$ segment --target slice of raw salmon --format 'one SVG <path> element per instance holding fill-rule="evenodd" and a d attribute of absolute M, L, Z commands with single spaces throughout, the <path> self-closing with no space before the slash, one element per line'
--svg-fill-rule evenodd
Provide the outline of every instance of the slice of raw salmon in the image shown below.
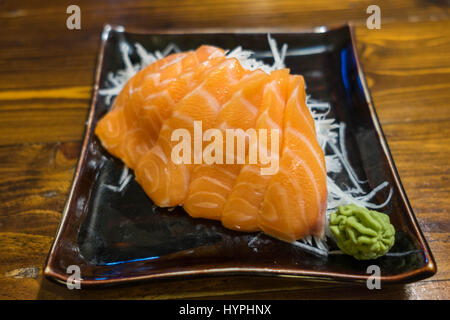
<path fill-rule="evenodd" d="M 206 152 L 208 147 L 205 148 L 205 156 L 211 156 L 211 164 L 204 158 L 204 164 L 194 166 L 192 173 L 184 208 L 192 217 L 199 217 L 220 220 L 227 197 L 233 186 L 242 166 L 247 153 L 245 131 L 254 127 L 258 111 L 261 104 L 263 89 L 269 78 L 267 74 L 258 69 L 247 76 L 243 77 L 238 85 L 240 88 L 222 108 L 218 116 L 213 134 L 210 140 L 212 145 L 216 144 L 219 148 L 210 154 Z M 230 132 L 227 139 L 226 129 L 241 129 L 236 132 L 241 134 L 241 161 L 238 161 L 238 142 Z M 227 149 L 229 149 L 229 153 L 227 158 Z"/>
<path fill-rule="evenodd" d="M 262 163 L 258 154 L 258 161 L 254 164 L 249 164 L 249 158 L 243 167 L 229 195 L 225 204 L 222 216 L 222 224 L 227 228 L 244 231 L 258 231 L 257 217 L 264 195 L 271 176 L 261 174 L 261 170 L 267 166 Z M 272 150 L 271 143 L 271 129 L 278 129 L 280 142 L 282 141 L 282 131 L 287 92 L 289 80 L 289 69 L 282 69 L 271 73 L 269 81 L 264 89 L 262 104 L 258 114 L 255 126 L 258 135 L 261 130 L 267 130 L 267 152 L 279 152 L 280 144 L 277 150 Z M 253 147 L 256 148 L 255 142 Z"/>
<path fill-rule="evenodd" d="M 194 145 L 194 129 L 195 121 L 200 121 L 201 128 L 197 131 L 205 131 L 213 127 L 223 105 L 238 89 L 237 85 L 242 77 L 247 73 L 236 59 L 225 59 L 222 63 L 213 66 L 204 73 L 202 82 L 180 101 L 175 107 L 170 118 L 165 121 L 161 129 L 157 142 L 152 148 L 139 162 L 135 171 L 136 179 L 156 204 L 162 207 L 182 205 L 186 197 L 193 163 L 200 162 L 203 150 L 200 136 L 200 149 Z M 194 151 L 189 156 L 191 164 L 172 162 L 172 148 L 181 142 L 172 140 L 172 135 L 178 128 L 189 134 L 189 148 Z"/>
<path fill-rule="evenodd" d="M 290 242 L 300 239 L 307 235 L 322 236 L 327 202 L 326 171 L 323 151 L 318 144 L 313 120 L 305 102 L 306 98 L 303 77 L 295 76 L 301 80 L 292 92 L 286 106 L 284 122 L 284 139 L 279 171 L 271 179 L 264 197 L 264 201 L 258 219 L 258 225 L 266 233 L 282 240 Z"/>

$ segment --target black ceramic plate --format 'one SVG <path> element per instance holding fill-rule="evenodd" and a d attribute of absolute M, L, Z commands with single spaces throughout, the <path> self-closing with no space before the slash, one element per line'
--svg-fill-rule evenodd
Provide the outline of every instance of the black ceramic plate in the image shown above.
<path fill-rule="evenodd" d="M 161 50 L 171 43 L 175 43 L 183 50 L 194 49 L 203 43 L 231 49 L 239 45 L 256 52 L 260 57 L 270 56 L 266 33 L 224 33 L 176 34 L 124 31 L 123 28 L 106 26 L 102 36 L 92 102 L 80 158 L 59 230 L 48 258 L 44 274 L 63 283 L 71 275 L 66 272 L 69 265 L 80 266 L 83 287 L 159 278 L 172 278 L 182 276 L 248 274 L 254 275 L 306 277 L 327 280 L 347 280 L 363 282 L 371 275 L 366 273 L 369 265 L 376 264 L 381 267 L 381 279 L 385 282 L 410 282 L 432 276 L 436 271 L 436 266 L 429 248 L 419 228 L 403 189 L 376 115 L 356 54 L 353 32 L 349 26 L 331 29 L 321 28 L 315 31 L 299 33 L 277 33 L 272 36 L 280 43 L 285 43 L 298 54 L 288 56 L 285 61 L 292 73 L 301 74 L 305 77 L 309 94 L 332 105 L 332 116 L 348 125 L 346 141 L 350 159 L 359 176 L 367 181 L 368 188 L 373 188 L 387 180 L 393 189 L 392 201 L 382 210 L 389 214 L 397 232 L 395 245 L 390 252 L 399 253 L 363 263 L 345 255 L 316 256 L 297 247 L 262 235 L 254 242 L 255 234 L 236 232 L 223 228 L 219 222 L 190 218 L 180 207 L 172 212 L 152 206 L 151 201 L 134 180 L 123 192 L 115 192 L 105 188 L 103 184 L 116 184 L 124 165 L 105 151 L 93 133 L 97 122 L 108 110 L 104 97 L 98 95 L 98 88 L 105 88 L 107 74 L 124 68 L 119 48 L 121 42 L 140 43 L 149 51 Z M 387 191 L 377 194 L 376 202 L 381 203 L 387 196 Z"/>

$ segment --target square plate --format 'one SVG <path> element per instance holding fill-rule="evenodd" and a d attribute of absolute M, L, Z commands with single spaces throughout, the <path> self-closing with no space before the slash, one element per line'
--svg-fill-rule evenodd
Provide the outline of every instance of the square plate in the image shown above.
<path fill-rule="evenodd" d="M 280 43 L 288 43 L 289 53 L 285 61 L 293 74 L 303 74 L 308 85 L 307 91 L 313 98 L 331 103 L 332 117 L 347 124 L 346 142 L 350 161 L 359 176 L 367 181 L 368 187 L 373 188 L 387 180 L 393 190 L 392 199 L 382 211 L 389 214 L 397 232 L 393 254 L 371 261 L 358 261 L 347 255 L 316 256 L 299 248 L 266 236 L 237 232 L 223 228 L 220 222 L 191 218 L 179 207 L 173 211 L 155 207 L 134 179 L 123 192 L 114 192 L 103 186 L 107 184 L 116 184 L 124 165 L 105 151 L 94 134 L 96 123 L 110 108 L 103 96 L 99 96 L 98 89 L 106 86 L 107 74 L 124 68 L 119 46 L 124 41 L 130 44 L 139 43 L 152 52 L 164 48 L 170 43 L 176 43 L 181 50 L 195 49 L 203 43 L 230 49 L 240 45 L 255 52 L 258 57 L 271 57 L 266 33 L 159 33 L 126 31 L 121 27 L 106 26 L 102 35 L 92 101 L 80 157 L 61 223 L 45 267 L 45 276 L 64 283 L 70 275 L 66 271 L 70 265 L 80 266 L 83 287 L 116 284 L 150 279 L 194 276 L 244 274 L 249 275 L 280 276 L 363 282 L 371 275 L 366 272 L 369 265 L 376 264 L 381 267 L 381 282 L 410 282 L 432 276 L 436 271 L 436 265 L 408 202 L 379 123 L 356 53 L 354 35 L 349 25 L 330 29 L 322 27 L 312 31 L 297 33 L 275 33 L 271 35 Z M 387 196 L 387 189 L 377 194 L 375 201 L 380 204 Z M 131 52 L 131 59 L 137 59 L 136 53 Z"/>

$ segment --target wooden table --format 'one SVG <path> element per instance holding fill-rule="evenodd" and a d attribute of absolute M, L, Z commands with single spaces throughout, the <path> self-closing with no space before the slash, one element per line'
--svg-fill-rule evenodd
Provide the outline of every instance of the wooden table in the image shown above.
<path fill-rule="evenodd" d="M 366 29 L 367 8 L 373 1 L 276 0 L 138 1 L 74 1 L 81 9 L 81 30 L 66 29 L 66 8 L 72 1 L 28 1 L 0 0 L 0 299 L 106 298 L 197 298 L 201 297 L 281 299 L 285 298 L 440 299 L 450 299 L 450 222 L 449 218 L 450 194 L 450 21 L 449 1 L 412 1 L 407 0 L 377 1 L 381 9 L 381 30 Z M 103 24 L 108 23 L 149 29 L 188 28 L 287 28 L 291 29 L 321 25 L 335 25 L 351 20 L 357 27 L 358 49 L 375 104 L 403 183 L 418 219 L 437 261 L 438 272 L 433 278 L 413 284 L 391 286 L 375 291 L 344 284 L 330 284 L 247 277 L 155 282 L 119 289 L 70 291 L 43 278 L 42 268 L 57 229 L 78 156 L 91 94 L 100 34 Z"/>

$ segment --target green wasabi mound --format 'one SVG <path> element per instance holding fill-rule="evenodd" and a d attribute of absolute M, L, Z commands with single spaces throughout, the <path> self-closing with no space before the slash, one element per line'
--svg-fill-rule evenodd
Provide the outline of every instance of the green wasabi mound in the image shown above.
<path fill-rule="evenodd" d="M 375 259 L 384 255 L 391 249 L 394 243 L 395 229 L 391 223 L 388 215 L 351 204 L 344 206 L 339 206 L 337 211 L 330 214 L 329 225 L 339 248 L 345 253 L 354 257 L 359 260 L 364 260 Z"/>

